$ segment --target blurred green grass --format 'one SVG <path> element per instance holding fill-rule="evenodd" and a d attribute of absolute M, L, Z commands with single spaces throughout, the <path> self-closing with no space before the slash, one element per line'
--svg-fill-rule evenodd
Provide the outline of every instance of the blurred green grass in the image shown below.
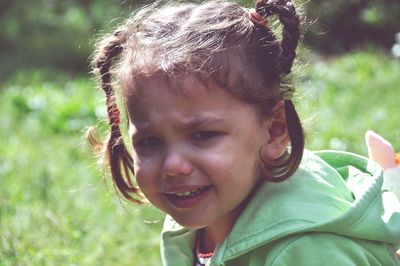
<path fill-rule="evenodd" d="M 94 89 L 95 83 L 87 77 L 71 77 L 65 74 L 38 70 L 22 72 L 6 80 L 0 87 L 0 112 L 1 116 L 0 147 L 0 265 L 159 265 L 159 235 L 164 215 L 150 206 L 131 206 L 116 199 L 112 186 L 103 181 L 95 160 L 83 137 L 86 128 L 97 123 L 102 128 L 106 127 L 102 121 L 105 113 L 102 93 Z M 318 58 L 301 69 L 296 81 L 300 96 L 298 100 L 299 108 L 303 119 L 307 120 L 307 147 L 311 149 L 338 149 L 351 151 L 365 155 L 364 134 L 367 129 L 373 129 L 393 142 L 394 146 L 400 149 L 400 135 L 398 113 L 400 74 L 400 62 L 378 52 L 357 52 L 337 58 L 322 59 Z"/>
<path fill-rule="evenodd" d="M 158 249 L 159 241 L 158 235 L 162 222 L 162 217 L 159 212 L 149 207 L 131 208 L 119 202 L 110 192 L 114 188 L 105 185 L 92 155 L 83 138 L 85 127 L 95 124 L 97 120 L 105 117 L 100 92 L 95 92 L 93 82 L 87 78 L 71 78 L 61 74 L 38 71 L 21 73 L 9 79 L 1 88 L 0 97 L 1 128 L 0 137 L 0 265 L 132 265 L 136 261 L 143 261 L 143 265 L 158 265 L 159 257 Z"/>
<path fill-rule="evenodd" d="M 311 149 L 336 149 L 350 151 L 367 156 L 367 149 L 364 143 L 364 133 L 370 128 L 391 141 L 395 148 L 400 151 L 400 122 L 399 118 L 400 86 L 400 61 L 378 51 L 348 53 L 342 56 L 322 60 L 320 58 L 311 62 L 300 71 L 297 88 L 302 96 L 299 101 L 301 116 L 312 123 L 306 123 L 307 131 L 307 147 Z"/>

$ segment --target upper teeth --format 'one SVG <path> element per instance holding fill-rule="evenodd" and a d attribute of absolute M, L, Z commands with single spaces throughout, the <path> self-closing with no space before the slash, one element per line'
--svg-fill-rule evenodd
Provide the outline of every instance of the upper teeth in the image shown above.
<path fill-rule="evenodd" d="M 171 194 L 183 197 L 186 196 L 192 196 L 197 195 L 203 191 L 205 187 L 199 187 L 201 188 L 197 188 L 190 191 L 176 193 L 174 192 L 166 192 L 167 194 Z"/>
<path fill-rule="evenodd" d="M 201 190 L 198 188 L 199 189 L 195 189 L 190 191 L 178 193 L 174 193 L 178 196 L 188 196 L 197 192 Z"/>

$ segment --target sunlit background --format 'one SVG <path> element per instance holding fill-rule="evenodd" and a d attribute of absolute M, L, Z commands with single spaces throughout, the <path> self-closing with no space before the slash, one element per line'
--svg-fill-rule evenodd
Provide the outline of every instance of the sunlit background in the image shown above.
<path fill-rule="evenodd" d="M 105 108 L 102 92 L 96 89 L 88 65 L 88 59 L 97 38 L 117 25 L 144 1 L 90 0 L 0 0 L 0 254 L 0 265 L 160 265 L 158 245 L 163 215 L 149 206 L 136 207 L 118 200 L 110 183 L 103 180 L 103 175 L 84 138 L 85 130 L 90 126 L 98 124 L 102 137 L 105 133 Z M 364 134 L 367 129 L 373 129 L 387 138 L 400 151 L 399 89 L 400 85 L 400 35 L 395 34 L 400 31 L 400 2 L 396 0 L 309 0 L 302 4 L 305 33 L 294 78 L 298 92 L 297 103 L 307 130 L 307 148 L 312 149 L 334 149 L 345 150 L 365 155 Z M 249 7 L 253 4 L 249 1 L 240 1 Z"/>

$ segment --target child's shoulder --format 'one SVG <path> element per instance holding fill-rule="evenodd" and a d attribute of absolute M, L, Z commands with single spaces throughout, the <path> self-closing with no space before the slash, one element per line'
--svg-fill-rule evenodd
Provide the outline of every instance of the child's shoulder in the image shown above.
<path fill-rule="evenodd" d="M 396 218 L 389 222 L 382 221 L 380 215 L 385 212 L 382 206 L 381 192 L 382 178 L 380 168 L 369 164 L 368 160 L 362 157 L 348 153 L 328 151 L 314 153 L 306 150 L 304 158 L 299 168 L 293 176 L 281 183 L 264 183 L 242 214 L 228 238 L 227 243 L 227 250 L 231 249 L 233 253 L 242 248 L 246 249 L 252 246 L 275 245 L 277 239 L 296 247 L 294 240 L 298 243 L 307 242 L 310 237 L 318 239 L 336 239 L 337 235 L 341 235 L 339 240 L 356 246 L 358 242 L 351 239 L 364 239 L 364 241 L 393 243 L 400 240 L 400 232 L 396 227 Z M 296 239 L 299 235 L 304 235 L 304 239 Z M 317 232 L 325 232 L 325 234 L 313 234 Z M 361 251 L 363 246 L 357 246 Z M 385 246 L 381 243 L 378 245 Z"/>
<path fill-rule="evenodd" d="M 387 246 L 379 242 L 356 238 L 351 238 L 328 232 L 308 232 L 289 236 L 276 242 L 268 251 L 268 255 L 265 259 L 265 265 L 400 265 L 400 263 L 393 253 L 389 250 Z"/>
<path fill-rule="evenodd" d="M 339 171 L 339 172 L 346 180 L 348 177 L 348 175 L 342 175 L 347 173 L 342 171 L 344 169 L 354 168 L 363 173 L 371 174 L 372 176 L 377 175 L 382 175 L 382 170 L 377 164 L 365 157 L 354 153 L 344 151 L 328 150 L 321 150 L 317 151 L 309 152 L 307 150 L 305 153 L 305 157 L 313 158 L 310 154 L 318 156 L 320 158 L 333 168 Z"/>

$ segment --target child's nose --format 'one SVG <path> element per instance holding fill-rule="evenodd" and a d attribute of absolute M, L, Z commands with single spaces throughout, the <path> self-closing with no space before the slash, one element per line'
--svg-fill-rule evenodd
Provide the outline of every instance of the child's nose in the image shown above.
<path fill-rule="evenodd" d="M 163 177 L 182 177 L 187 176 L 191 174 L 193 170 L 193 168 L 191 164 L 187 159 L 183 153 L 178 151 L 169 151 L 166 156 L 163 165 L 163 172 L 162 170 Z"/>

